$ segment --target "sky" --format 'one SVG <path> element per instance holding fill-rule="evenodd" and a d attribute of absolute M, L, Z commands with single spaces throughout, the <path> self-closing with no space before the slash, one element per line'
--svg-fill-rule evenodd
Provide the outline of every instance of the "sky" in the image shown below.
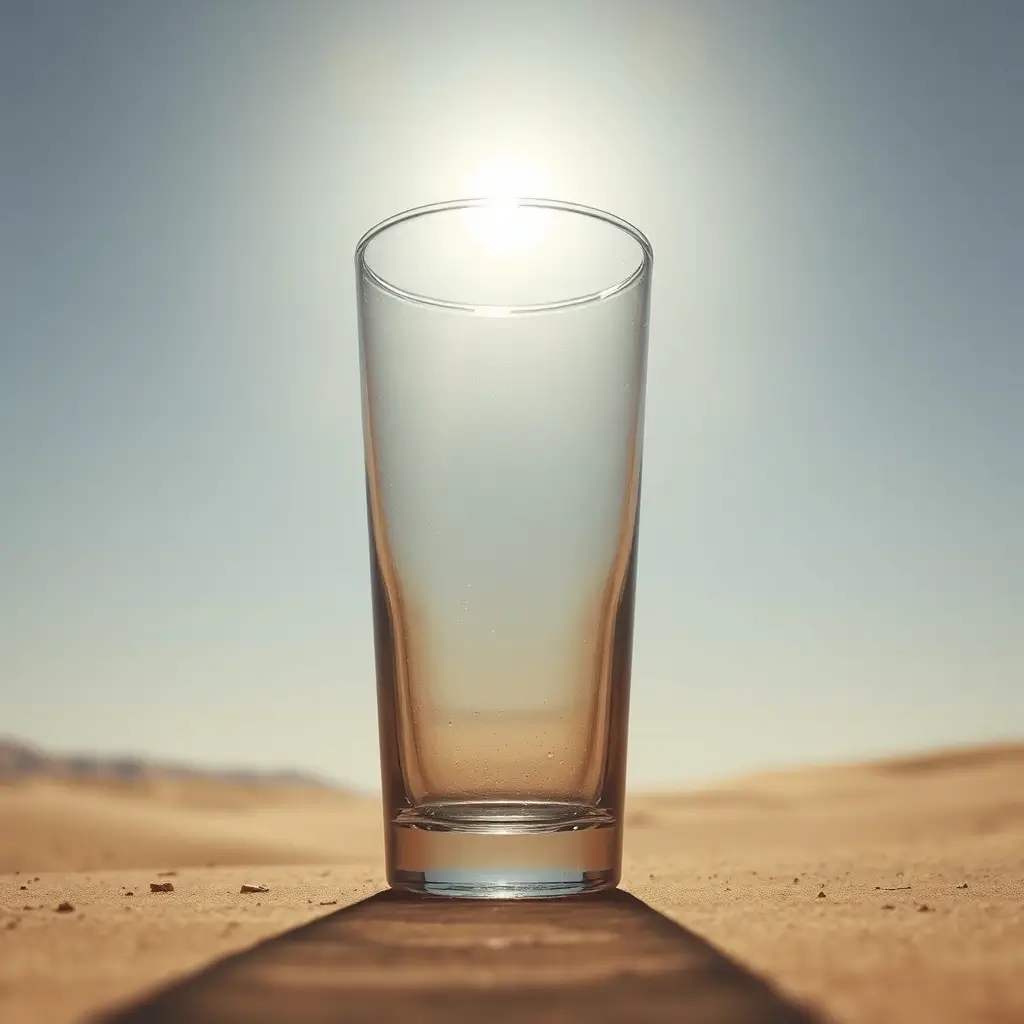
<path fill-rule="evenodd" d="M 631 719 L 629 783 L 638 788 L 684 784 L 770 767 L 1024 736 L 1024 5 L 1017 2 L 775 0 L 507 3 L 0 0 L 0 732 L 63 750 L 140 753 L 209 763 L 302 767 L 369 790 L 379 783 L 352 249 L 365 228 L 401 209 L 476 192 L 490 181 L 608 209 L 644 229 L 655 249 Z"/>

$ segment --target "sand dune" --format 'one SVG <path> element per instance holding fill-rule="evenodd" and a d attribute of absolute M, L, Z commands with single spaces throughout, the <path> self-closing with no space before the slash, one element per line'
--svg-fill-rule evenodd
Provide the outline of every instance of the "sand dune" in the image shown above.
<path fill-rule="evenodd" d="M 687 926 L 792 997 L 850 1024 L 1024 1021 L 1024 794 L 1024 744 L 941 752 L 878 763 L 762 774 L 708 789 L 636 796 L 629 804 L 624 886 L 655 909 Z M 378 802 L 312 786 L 171 778 L 134 780 L 48 778 L 38 772 L 0 785 L 0 1018 L 6 1023 L 74 1020 L 224 955 L 367 896 L 382 885 Z M 242 881 L 264 882 L 271 891 L 252 897 L 238 894 Z M 149 882 L 171 877 L 174 893 L 150 893 Z M 64 899 L 76 910 L 55 912 Z"/>
<path fill-rule="evenodd" d="M 143 789 L 36 780 L 0 787 L 0 871 L 83 871 L 163 865 L 183 867 L 217 864 L 267 864 L 336 862 L 343 847 L 354 843 L 353 822 L 358 822 L 357 834 L 377 844 L 377 802 L 317 790 L 215 787 L 204 799 L 196 783 L 183 792 L 178 788 Z"/>
<path fill-rule="evenodd" d="M 1024 744 L 1005 744 L 962 749 L 945 750 L 876 762 L 869 768 L 885 773 L 915 774 L 926 773 L 950 773 L 962 768 L 1005 766 L 1011 767 L 1024 765 Z"/>

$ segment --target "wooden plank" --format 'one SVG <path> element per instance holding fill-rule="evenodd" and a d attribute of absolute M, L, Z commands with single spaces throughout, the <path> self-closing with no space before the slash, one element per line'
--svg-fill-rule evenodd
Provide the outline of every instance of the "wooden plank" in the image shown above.
<path fill-rule="evenodd" d="M 768 985 L 699 938 L 626 893 L 618 892 L 596 896 L 532 901 L 460 901 L 414 898 L 387 891 L 230 957 L 143 1002 L 104 1018 L 105 1024 L 226 1024 L 232 1022 L 307 1024 L 412 1021 L 427 1024 L 489 1024 L 629 1021 L 633 1024 L 812 1024 L 814 1017 L 780 998 Z"/>

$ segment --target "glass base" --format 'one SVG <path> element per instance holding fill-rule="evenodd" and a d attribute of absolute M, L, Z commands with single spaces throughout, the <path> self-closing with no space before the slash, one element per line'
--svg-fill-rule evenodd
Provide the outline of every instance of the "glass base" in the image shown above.
<path fill-rule="evenodd" d="M 528 898 L 561 897 L 613 888 L 620 876 L 620 830 L 617 820 L 605 810 L 566 803 L 497 801 L 481 802 L 439 803 L 403 811 L 390 823 L 388 881 L 393 888 L 428 895 L 468 898 Z"/>

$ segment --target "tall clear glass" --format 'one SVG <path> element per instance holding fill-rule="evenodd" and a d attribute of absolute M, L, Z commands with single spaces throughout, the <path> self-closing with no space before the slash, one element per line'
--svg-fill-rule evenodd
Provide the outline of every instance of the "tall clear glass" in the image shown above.
<path fill-rule="evenodd" d="M 356 257 L 364 433 L 388 881 L 396 889 L 459 896 L 534 896 L 570 894 L 615 886 L 620 870 L 652 249 L 640 230 L 595 208 L 545 200 L 465 200 L 415 209 L 384 221 L 359 240 Z"/>

